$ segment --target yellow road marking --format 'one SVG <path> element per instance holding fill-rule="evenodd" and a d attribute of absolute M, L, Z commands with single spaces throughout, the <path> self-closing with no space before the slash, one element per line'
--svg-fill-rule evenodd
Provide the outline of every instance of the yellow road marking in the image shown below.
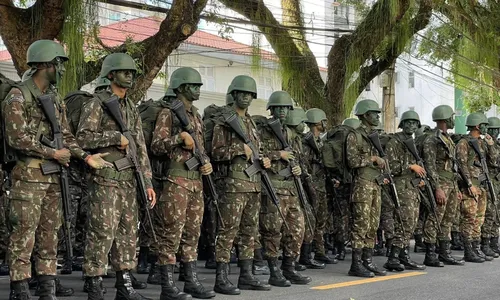
<path fill-rule="evenodd" d="M 407 272 L 409 273 L 404 273 L 392 275 L 384 276 L 379 276 L 371 278 L 364 279 L 344 282 L 319 286 L 312 287 L 311 289 L 316 290 L 325 290 L 352 286 L 364 284 L 369 283 L 384 281 L 409 277 L 427 274 L 427 272 Z"/>

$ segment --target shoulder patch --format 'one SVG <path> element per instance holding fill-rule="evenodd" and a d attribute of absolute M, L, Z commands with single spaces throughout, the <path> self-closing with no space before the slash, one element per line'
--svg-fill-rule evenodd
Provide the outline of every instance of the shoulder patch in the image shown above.
<path fill-rule="evenodd" d="M 9 95 L 6 100 L 7 100 L 7 104 L 9 104 L 9 105 L 14 102 L 18 102 L 22 103 L 26 101 L 25 100 L 20 89 L 15 88 L 10 91 Z"/>

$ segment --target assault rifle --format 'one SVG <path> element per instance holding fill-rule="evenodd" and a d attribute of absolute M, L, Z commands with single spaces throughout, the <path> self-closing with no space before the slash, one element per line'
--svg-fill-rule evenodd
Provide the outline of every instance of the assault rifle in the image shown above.
<path fill-rule="evenodd" d="M 232 129 L 240 139 L 244 141 L 245 144 L 249 146 L 252 151 L 251 166 L 244 170 L 245 174 L 249 177 L 251 177 L 260 172 L 261 176 L 262 183 L 265 189 L 267 194 L 276 207 L 285 226 L 289 231 L 289 227 L 286 221 L 286 219 L 280 207 L 279 198 L 272 184 L 272 182 L 268 174 L 264 168 L 261 164 L 258 150 L 249 138 L 244 132 L 239 121 L 236 113 L 229 115 L 225 115 L 225 121 Z"/>
<path fill-rule="evenodd" d="M 202 152 L 197 139 L 195 131 L 193 127 L 190 123 L 189 119 L 186 113 L 185 107 L 182 101 L 178 99 L 174 99 L 170 104 L 170 108 L 180 122 L 183 129 L 190 134 L 193 139 L 195 144 L 194 151 L 194 156 L 185 162 L 186 166 L 190 171 L 196 169 L 200 166 L 205 164 L 209 162 L 209 159 L 206 153 Z M 212 174 L 204 175 L 203 178 L 210 192 L 210 196 L 214 205 L 216 209 L 221 227 L 224 228 L 224 223 L 220 211 L 218 203 L 219 197 L 217 192 Z"/>
<path fill-rule="evenodd" d="M 318 196 L 317 195 L 315 188 L 313 184 L 312 177 L 309 173 L 304 178 L 304 187 L 311 204 L 313 211 L 316 205 Z M 304 139 L 308 146 L 310 146 L 314 153 L 316 157 L 320 157 L 320 150 L 315 140 L 314 134 L 310 131 L 304 135 Z M 323 169 L 322 164 L 320 159 L 315 158 L 311 161 L 312 173 L 315 174 L 321 169 Z"/>
<path fill-rule="evenodd" d="M 112 117 L 119 127 L 121 132 L 129 142 L 127 156 L 114 162 L 113 163 L 118 171 L 121 171 L 133 167 L 139 196 L 140 204 L 144 208 L 146 220 L 151 229 L 151 233 L 155 242 L 157 242 L 157 240 L 149 210 L 150 208 L 144 177 L 141 171 L 140 165 L 137 159 L 137 146 L 133 137 L 127 126 L 124 122 L 120 108 L 119 100 L 118 96 L 114 95 L 107 100 L 102 102 L 110 116 Z"/>

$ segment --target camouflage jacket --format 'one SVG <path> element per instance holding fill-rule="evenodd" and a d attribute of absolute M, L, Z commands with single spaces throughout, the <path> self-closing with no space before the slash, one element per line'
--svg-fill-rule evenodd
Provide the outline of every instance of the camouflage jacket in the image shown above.
<path fill-rule="evenodd" d="M 492 178 L 496 178 L 497 175 L 500 174 L 500 142 L 499 140 L 495 140 L 495 146 L 494 146 L 496 151 L 499 155 L 496 160 L 487 160 L 488 165 L 490 173 L 490 175 Z M 500 181 L 500 180 L 497 179 L 497 181 Z"/>
<path fill-rule="evenodd" d="M 373 181 L 383 172 L 371 161 L 371 156 L 379 156 L 377 151 L 368 138 L 369 130 L 364 124 L 361 124 L 359 128 L 354 131 L 356 132 L 350 132 L 347 137 L 346 145 L 347 161 L 349 168 L 354 169 L 355 171 L 355 176 L 366 180 Z"/>
<path fill-rule="evenodd" d="M 412 137 L 407 135 L 402 132 L 398 132 L 391 137 L 386 146 L 386 152 L 388 160 L 389 165 L 395 180 L 396 184 L 404 184 L 408 187 L 412 187 L 406 184 L 417 177 L 410 169 L 410 166 L 417 163 L 416 159 L 411 153 L 403 142 L 407 139 Z"/>
<path fill-rule="evenodd" d="M 422 149 L 422 156 L 429 180 L 432 186 L 436 189 L 440 188 L 441 183 L 444 181 L 448 183 L 456 183 L 456 172 L 453 160 L 455 155 L 455 145 L 449 134 L 443 132 L 439 129 L 435 128 L 427 133 L 421 147 Z"/>
<path fill-rule="evenodd" d="M 83 106 L 81 113 L 80 120 L 76 136 L 79 144 L 85 149 L 87 149 L 94 153 L 98 153 L 109 152 L 110 154 L 105 159 L 111 162 L 126 156 L 126 152 L 117 148 L 121 145 L 121 138 L 122 134 L 118 125 L 109 114 L 105 113 L 102 102 L 104 100 L 111 97 L 112 93 L 110 89 L 97 93 L 95 97 Z M 141 120 L 136 107 L 130 99 L 120 99 L 120 109 L 125 123 L 129 129 L 137 147 L 137 159 L 144 177 L 147 189 L 152 187 L 151 180 L 152 174 L 144 139 Z"/>
<path fill-rule="evenodd" d="M 464 174 L 466 178 L 464 179 L 468 187 L 472 184 L 477 186 L 481 185 L 478 179 L 483 172 L 481 165 L 481 162 L 479 157 L 472 147 L 469 141 L 474 138 L 469 135 L 460 139 L 456 146 L 456 155 L 458 162 L 461 166 Z M 480 151 L 487 161 L 494 162 L 498 157 L 498 152 L 494 144 L 490 147 L 483 139 L 479 138 L 478 140 Z"/>
<path fill-rule="evenodd" d="M 250 178 L 243 171 L 252 165 L 246 159 L 244 141 L 236 135 L 236 134 L 227 123 L 220 122 L 214 126 L 214 129 L 211 152 L 213 161 L 223 164 L 222 168 L 227 170 L 222 172 L 227 174 L 223 179 L 226 192 L 260 192 L 261 186 L 260 174 L 256 174 Z M 256 150 L 260 149 L 260 141 L 256 127 L 250 115 L 247 113 L 244 117 L 238 116 L 241 125 L 245 133 L 249 137 Z"/>
<path fill-rule="evenodd" d="M 51 160 L 56 150 L 41 143 L 40 138 L 44 136 L 51 140 L 54 138 L 50 124 L 41 108 L 37 103 L 37 97 L 43 94 L 35 84 L 31 78 L 21 84 L 29 90 L 31 94 L 31 103 L 27 103 L 21 90 L 17 88 L 13 88 L 7 96 L 2 108 L 5 131 L 5 138 L 10 147 L 16 150 L 19 156 L 18 166 L 13 171 L 13 178 L 34 182 L 58 183 L 59 179 L 57 174 L 46 176 L 42 174 L 38 163 L 29 164 L 37 159 L 42 160 Z M 60 126 L 63 137 L 63 141 L 65 148 L 69 149 L 74 157 L 81 159 L 85 153 L 77 143 L 74 136 L 71 133 L 67 121 L 64 102 L 60 100 L 53 90 L 49 89 L 45 93 L 53 93 L 54 97 L 56 118 L 60 120 Z"/>
<path fill-rule="evenodd" d="M 326 178 L 326 174 L 325 169 L 322 162 L 321 151 L 322 146 L 323 142 L 320 137 L 316 137 L 312 136 L 312 139 L 308 140 L 305 135 L 302 142 L 303 154 L 304 157 L 303 164 L 306 168 L 306 172 L 312 176 L 312 181 L 315 188 L 316 189 L 322 192 L 326 192 L 325 182 Z"/>
<path fill-rule="evenodd" d="M 157 117 L 156 126 L 154 130 L 151 145 L 151 150 L 153 154 L 160 156 L 167 156 L 170 161 L 167 180 L 183 187 L 193 192 L 202 190 L 203 188 L 201 175 L 198 170 L 189 171 L 185 165 L 186 161 L 194 157 L 193 150 L 187 150 L 183 148 L 184 143 L 180 135 L 183 130 L 180 122 L 173 112 L 168 108 L 163 108 Z M 200 153 L 205 153 L 204 147 L 203 128 L 203 123 L 197 108 L 194 105 L 186 112 L 190 122 L 194 129 L 197 142 L 200 148 Z"/>

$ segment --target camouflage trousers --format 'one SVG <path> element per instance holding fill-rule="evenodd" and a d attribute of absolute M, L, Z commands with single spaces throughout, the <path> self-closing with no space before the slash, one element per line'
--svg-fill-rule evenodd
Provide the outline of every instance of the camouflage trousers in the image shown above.
<path fill-rule="evenodd" d="M 395 206 L 387 186 L 381 186 L 381 211 L 379 229 L 383 230 L 385 239 L 393 239 L 395 232 L 395 220 L 394 222 L 395 214 Z"/>
<path fill-rule="evenodd" d="M 253 259 L 254 255 L 254 240 L 258 230 L 260 204 L 260 193 L 252 192 L 233 192 L 235 193 L 225 192 L 219 202 L 222 219 L 225 227 L 219 226 L 217 231 L 216 248 L 216 262 L 229 263 L 231 249 L 236 236 L 238 236 L 238 245 L 239 259 L 244 260 Z"/>
<path fill-rule="evenodd" d="M 7 221 L 8 215 L 9 199 L 6 194 L 2 194 L 0 197 L 0 260 L 5 259 L 6 254 L 7 252 L 9 236 L 8 223 Z"/>
<path fill-rule="evenodd" d="M 482 227 L 481 228 L 481 237 L 486 238 L 499 237 L 499 225 L 497 221 L 497 217 L 496 207 L 492 201 L 489 193 L 487 191 L 487 198 L 488 196 L 485 215 L 485 219 Z M 494 184 L 494 188 L 497 193 L 500 191 L 500 186 L 499 182 L 495 179 L 493 179 Z M 498 206 L 498 203 L 495 204 Z"/>
<path fill-rule="evenodd" d="M 358 177 L 355 179 L 352 198 L 352 208 L 353 224 L 351 234 L 352 247 L 357 249 L 362 248 L 374 248 L 377 230 L 380 222 L 381 200 L 381 187 L 374 181 L 369 181 Z"/>
<path fill-rule="evenodd" d="M 154 249 L 158 249 L 158 261 L 160 265 L 176 264 L 176 254 L 180 246 L 181 261 L 186 262 L 197 261 L 197 254 L 198 240 L 200 236 L 200 227 L 204 211 L 204 203 L 201 182 L 198 180 L 190 180 L 201 187 L 189 190 L 182 186 L 170 181 L 164 181 L 164 189 L 153 210 L 154 215 L 154 224 L 158 242 L 154 245 Z M 190 181 L 188 178 L 184 180 Z"/>
<path fill-rule="evenodd" d="M 462 217 L 462 213 L 460 208 L 461 206 L 461 204 L 459 204 L 459 208 L 456 211 L 456 213 L 453 222 L 451 230 L 453 232 L 460 232 L 460 226 Z"/>
<path fill-rule="evenodd" d="M 336 199 L 332 199 L 332 213 L 333 227 L 332 233 L 336 242 L 345 242 L 349 240 L 351 210 L 349 205 L 351 196 L 351 184 L 341 184 L 337 190 L 336 194 L 332 195 L 334 198 L 336 195 Z"/>
<path fill-rule="evenodd" d="M 462 197 L 461 208 L 462 216 L 460 224 L 460 229 L 462 236 L 465 241 L 476 241 L 480 240 L 481 236 L 481 228 L 483 224 L 485 219 L 485 215 L 487 198 L 486 189 L 480 188 L 482 194 L 478 196 L 477 201 L 466 191 L 462 192 Z"/>
<path fill-rule="evenodd" d="M 315 231 L 313 240 L 314 240 L 316 247 L 316 252 L 323 254 L 325 253 L 324 242 L 324 235 L 327 227 L 328 219 L 330 215 L 328 208 L 326 193 L 322 191 L 316 191 L 318 198 L 316 202 L 315 212 L 316 222 Z"/>
<path fill-rule="evenodd" d="M 10 269 L 10 277 L 11 281 L 15 281 L 27 279 L 31 277 L 31 263 L 30 258 L 33 250 L 34 250 L 35 268 L 37 275 L 56 275 L 57 251 L 58 239 L 57 235 L 61 222 L 62 215 L 60 202 L 61 196 L 59 184 L 33 182 L 29 182 L 13 179 L 13 184 L 10 193 L 10 208 L 8 221 L 11 231 L 7 255 Z M 35 241 L 38 246 L 34 249 Z"/>
<path fill-rule="evenodd" d="M 419 215 L 420 197 L 418 190 L 411 185 L 411 182 L 405 181 L 400 182 L 396 181 L 396 186 L 398 193 L 400 204 L 399 212 L 394 212 L 400 214 L 402 223 L 397 219 L 394 225 L 394 234 L 393 245 L 402 248 L 410 245 L 410 240 L 416 227 Z"/>
<path fill-rule="evenodd" d="M 423 228 L 426 217 L 428 213 L 423 206 L 421 201 L 419 209 L 419 211 L 417 223 L 414 230 L 414 234 L 417 235 L 423 235 Z"/>
<path fill-rule="evenodd" d="M 295 258 L 300 254 L 300 248 L 303 241 L 305 225 L 304 224 L 304 215 L 297 196 L 293 195 L 290 190 L 296 190 L 293 186 L 288 189 L 276 189 L 280 200 L 279 204 L 284 216 L 289 229 L 286 228 L 275 205 L 269 197 L 265 196 L 262 197 L 262 205 L 260 214 L 261 234 L 266 257 L 269 258 L 278 257 L 280 245 L 283 235 L 285 237 L 284 250 L 284 256 Z"/>
<path fill-rule="evenodd" d="M 312 206 L 308 203 L 306 203 L 306 208 L 302 207 L 302 211 L 304 215 L 304 232 L 303 243 L 307 244 L 311 244 L 315 236 L 316 219 L 313 210 Z"/>
<path fill-rule="evenodd" d="M 458 192 L 458 188 L 456 182 L 442 180 L 440 183 L 441 187 L 445 194 L 445 203 L 442 205 L 437 205 L 436 212 L 438 219 L 437 221 L 433 214 L 428 214 L 424 224 L 424 242 L 434 244 L 438 241 L 436 240 L 450 241 L 450 237 L 451 229 L 457 213 L 457 209 L 459 209 Z M 438 236 L 437 227 L 439 222 L 440 226 L 441 232 Z"/>
<path fill-rule="evenodd" d="M 107 273 L 108 255 L 111 249 L 111 264 L 115 271 L 135 269 L 136 261 L 136 251 L 138 216 L 137 193 L 136 186 L 134 181 L 118 181 L 97 176 L 92 176 L 92 180 L 89 187 L 89 218 L 87 236 L 87 242 L 85 246 L 85 255 L 83 268 L 85 276 L 101 276 Z"/>

